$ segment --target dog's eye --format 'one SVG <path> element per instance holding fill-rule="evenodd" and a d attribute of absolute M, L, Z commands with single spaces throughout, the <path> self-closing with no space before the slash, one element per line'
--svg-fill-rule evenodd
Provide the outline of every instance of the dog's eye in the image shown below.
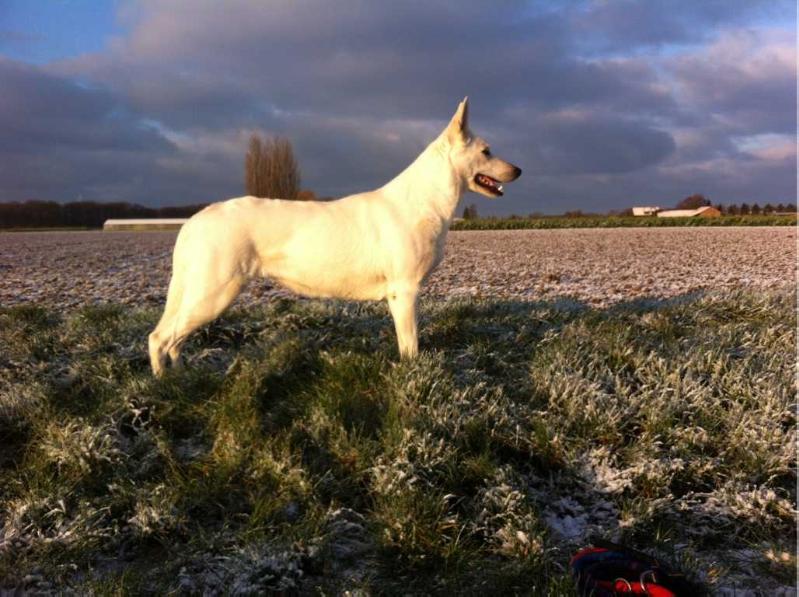
<path fill-rule="evenodd" d="M 485 148 L 482 150 L 482 154 L 486 156 L 491 156 L 491 152 L 490 152 L 489 148 Z"/>

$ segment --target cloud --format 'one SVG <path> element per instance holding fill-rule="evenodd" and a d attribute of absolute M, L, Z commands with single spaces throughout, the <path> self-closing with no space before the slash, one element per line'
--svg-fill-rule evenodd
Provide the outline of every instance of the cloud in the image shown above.
<path fill-rule="evenodd" d="M 220 121 L 220 111 L 249 123 L 266 116 L 272 108 L 341 116 L 366 115 L 378 117 L 444 118 L 458 99 L 467 94 L 491 112 L 523 100 L 540 109 L 577 103 L 623 105 L 627 100 L 650 104 L 669 101 L 663 90 L 652 88 L 651 73 L 633 72 L 622 62 L 589 62 L 570 55 L 568 21 L 560 13 L 527 14 L 514 2 L 497 11 L 478 3 L 421 2 L 399 3 L 389 9 L 377 3 L 357 2 L 331 4 L 311 2 L 191 2 L 191 18 L 186 18 L 187 3 L 173 0 L 165 2 L 142 2 L 129 37 L 116 44 L 107 53 L 80 57 L 60 65 L 62 72 L 99 80 L 128 96 L 138 108 L 161 118 L 169 125 L 209 127 Z"/>
<path fill-rule="evenodd" d="M 341 3 L 145 0 L 121 5 L 124 35 L 113 40 L 106 50 L 53 63 L 35 71 L 35 85 L 0 68 L 0 86 L 11 84 L 42 99 L 6 107 L 0 96 L 0 118 L 23 127 L 5 141 L 28 148 L 73 143 L 96 179 L 80 183 L 113 196 L 153 203 L 190 203 L 220 199 L 241 193 L 241 165 L 248 135 L 255 131 L 282 133 L 293 139 L 306 185 L 321 194 L 341 195 L 378 186 L 400 171 L 441 130 L 461 96 L 470 95 L 474 127 L 497 151 L 526 171 L 504 201 L 489 204 L 498 212 L 626 207 L 631 197 L 700 191 L 732 202 L 752 185 L 782 201 L 794 182 L 783 182 L 785 150 L 752 149 L 751 136 L 763 144 L 795 130 L 792 35 L 766 2 L 653 2 L 501 3 L 418 1 L 387 4 L 359 1 Z M 731 187 L 722 181 L 737 163 L 751 180 Z M 72 159 L 49 152 L 68 180 L 85 180 L 71 174 Z M 129 177 L 111 163 L 124 152 L 135 168 Z M 91 153 L 102 147 L 103 172 L 91 167 Z M 63 98 L 62 115 L 53 115 L 48 96 Z M 0 175 L 0 192 L 9 193 L 5 175 Z M 119 180 L 107 180 L 106 171 L 117 172 Z"/>
<path fill-rule="evenodd" d="M 577 4 L 570 17 L 573 34 L 580 49 L 589 52 L 614 52 L 626 55 L 676 46 L 698 46 L 712 42 L 720 30 L 754 26 L 760 28 L 763 24 L 795 13 L 794 3 L 786 0 L 704 0 L 700 2 L 689 0 L 649 0 L 642 2 L 638 0 L 592 0 Z"/>
<path fill-rule="evenodd" d="M 203 158 L 203 152 L 196 149 L 185 150 L 169 139 L 145 118 L 129 108 L 123 98 L 106 89 L 83 85 L 69 78 L 55 75 L 42 68 L 0 58 L 0 81 L 4 90 L 0 97 L 0 129 L 5 132 L 0 139 L 0 197 L 6 200 L 21 200 L 31 198 L 67 200 L 124 200 L 155 204 L 189 202 L 196 187 L 223 193 L 231 187 L 233 176 L 221 179 L 214 171 L 216 165 Z M 230 161 L 222 164 L 232 169 L 234 164 Z"/>
<path fill-rule="evenodd" d="M 531 174 L 561 175 L 602 173 L 613 174 L 632 172 L 662 161 L 675 150 L 675 144 L 670 134 L 637 121 L 610 114 L 581 109 L 569 109 L 556 112 L 549 112 L 531 121 L 521 122 L 512 130 L 525 141 L 517 150 L 529 164 L 528 168 Z"/>
<path fill-rule="evenodd" d="M 738 133 L 788 132 L 796 127 L 796 51 L 793 34 L 780 30 L 760 30 L 737 29 L 725 32 L 702 51 L 677 57 L 668 66 L 675 77 L 676 91 L 682 103 L 696 112 L 714 119 L 722 119 L 730 128 Z"/>
<path fill-rule="evenodd" d="M 4 90 L 0 98 L 0 116 L 4 133 L 0 141 L 0 151 L 37 151 L 48 149 L 120 150 L 167 149 L 167 145 L 161 137 L 139 123 L 122 102 L 106 90 L 89 88 L 66 78 L 50 75 L 35 67 L 0 58 L 0 78 Z"/>

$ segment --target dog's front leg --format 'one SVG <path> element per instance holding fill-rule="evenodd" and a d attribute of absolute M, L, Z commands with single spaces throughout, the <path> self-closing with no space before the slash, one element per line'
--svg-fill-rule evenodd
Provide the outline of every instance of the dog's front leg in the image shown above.
<path fill-rule="evenodd" d="M 397 335 L 400 356 L 404 358 L 412 358 L 418 355 L 418 340 L 416 314 L 416 310 L 418 291 L 418 286 L 407 286 L 403 285 L 391 289 L 388 294 L 388 303 L 394 322 Z"/>

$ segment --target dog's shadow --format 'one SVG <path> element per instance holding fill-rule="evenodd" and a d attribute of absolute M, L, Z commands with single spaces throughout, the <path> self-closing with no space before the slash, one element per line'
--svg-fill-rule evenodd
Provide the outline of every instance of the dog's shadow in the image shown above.
<path fill-rule="evenodd" d="M 263 415 L 265 427 L 274 429 L 289 426 L 303 409 L 291 403 L 300 395 L 306 402 L 321 391 L 317 385 L 333 355 L 346 355 L 354 363 L 375 361 L 375 372 L 400 362 L 391 316 L 384 303 L 355 303 L 335 300 L 319 301 L 283 298 L 259 307 L 238 307 L 204 328 L 189 340 L 185 353 L 187 368 L 197 367 L 209 369 L 226 378 L 236 374 L 244 367 L 262 371 L 252 393 Z M 422 301 L 419 312 L 420 348 L 423 354 L 436 354 L 460 389 L 480 382 L 502 387 L 514 397 L 525 400 L 530 391 L 526 373 L 537 351 L 568 327 L 574 325 L 591 325 L 636 318 L 700 300 L 704 293 L 699 292 L 670 298 L 651 297 L 634 299 L 605 308 L 598 308 L 571 298 L 543 301 L 460 299 L 445 301 L 430 299 Z M 658 340 L 654 332 L 648 340 L 655 346 Z"/>

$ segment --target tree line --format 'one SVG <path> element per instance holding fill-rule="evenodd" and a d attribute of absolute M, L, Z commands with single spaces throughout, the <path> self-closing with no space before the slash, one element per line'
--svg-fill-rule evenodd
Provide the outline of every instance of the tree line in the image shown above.
<path fill-rule="evenodd" d="M 780 203 L 776 205 L 768 203 L 762 206 L 755 202 L 751 204 L 744 202 L 740 204 L 722 204 L 720 203 L 712 204 L 710 200 L 703 195 L 699 194 L 695 194 L 685 198 L 677 204 L 676 209 L 696 209 L 705 206 L 712 206 L 719 210 L 722 214 L 729 215 L 768 215 L 778 213 L 796 213 L 796 205 L 792 203 L 786 204 Z"/>
<path fill-rule="evenodd" d="M 779 213 L 797 213 L 797 207 L 794 203 L 772 205 L 771 203 L 767 203 L 761 207 L 758 203 L 749 204 L 745 202 L 740 204 L 728 204 L 730 205 L 718 204 L 713 205 L 723 214 L 728 215 L 769 215 Z"/>
<path fill-rule="evenodd" d="M 98 228 L 108 219 L 147 218 L 187 218 L 203 208 L 206 204 L 152 208 L 133 203 L 121 202 L 106 203 L 91 201 L 83 201 L 61 204 L 54 201 L 31 200 L 23 202 L 0 203 L 0 228 L 76 227 Z"/>

